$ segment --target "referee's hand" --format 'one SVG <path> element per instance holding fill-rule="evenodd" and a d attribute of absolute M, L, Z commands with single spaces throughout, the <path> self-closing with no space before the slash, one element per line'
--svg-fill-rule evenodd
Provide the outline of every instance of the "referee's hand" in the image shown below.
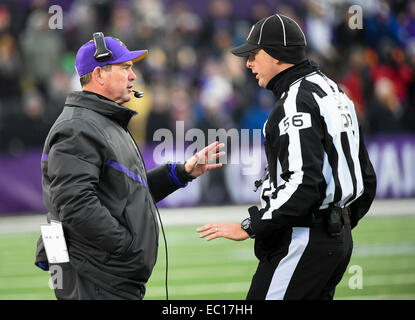
<path fill-rule="evenodd" d="M 217 222 L 213 223 L 207 224 L 195 230 L 200 233 L 200 238 L 206 238 L 207 241 L 214 240 L 212 239 L 223 237 L 231 240 L 240 241 L 249 238 L 248 233 L 241 228 L 241 224 L 236 223 L 224 222 Z"/>

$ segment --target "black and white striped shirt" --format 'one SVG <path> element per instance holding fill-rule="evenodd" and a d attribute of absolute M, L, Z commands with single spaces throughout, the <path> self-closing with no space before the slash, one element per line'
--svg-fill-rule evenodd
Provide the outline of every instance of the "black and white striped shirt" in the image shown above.
<path fill-rule="evenodd" d="M 264 126 L 263 132 L 266 139 L 267 158 L 270 166 L 270 156 L 277 162 L 278 172 L 271 171 L 271 175 L 262 185 L 260 219 L 275 221 L 282 215 L 286 216 L 303 217 L 310 215 L 313 211 L 325 209 L 332 205 L 343 207 L 352 205 L 357 199 L 361 199 L 354 217 L 354 225 L 368 210 L 375 194 L 376 184 L 376 177 L 368 157 L 359 128 L 358 121 L 353 103 L 337 84 L 321 73 L 316 66 L 307 61 L 286 70 L 274 78 L 267 88 L 272 89 L 279 99 L 273 111 Z"/>

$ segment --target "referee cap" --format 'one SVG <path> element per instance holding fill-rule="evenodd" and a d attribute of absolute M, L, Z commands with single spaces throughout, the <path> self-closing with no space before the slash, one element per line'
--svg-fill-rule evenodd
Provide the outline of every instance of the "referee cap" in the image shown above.
<path fill-rule="evenodd" d="M 280 14 L 276 14 L 262 19 L 252 26 L 245 43 L 230 50 L 232 53 L 238 56 L 245 57 L 249 56 L 250 51 L 260 48 L 276 59 L 286 62 L 296 64 L 301 62 L 307 59 L 305 51 L 307 43 L 305 35 L 299 25 L 292 19 L 286 16 Z"/>

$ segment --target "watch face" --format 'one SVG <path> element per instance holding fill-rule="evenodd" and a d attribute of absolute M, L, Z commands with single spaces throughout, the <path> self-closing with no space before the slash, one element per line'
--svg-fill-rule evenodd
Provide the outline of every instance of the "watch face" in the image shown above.
<path fill-rule="evenodd" d="M 248 219 L 243 220 L 241 224 L 242 228 L 245 230 L 250 227 L 250 218 L 246 218 Z"/>

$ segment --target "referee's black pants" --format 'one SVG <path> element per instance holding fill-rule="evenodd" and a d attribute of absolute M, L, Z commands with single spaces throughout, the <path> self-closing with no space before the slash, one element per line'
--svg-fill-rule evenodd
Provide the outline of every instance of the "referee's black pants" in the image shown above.
<path fill-rule="evenodd" d="M 273 254 L 261 259 L 253 279 L 247 296 L 247 300 L 286 300 L 307 299 L 332 300 L 334 295 L 336 286 L 341 280 L 350 260 L 353 246 L 350 224 L 344 225 L 339 236 L 332 237 L 328 234 L 326 224 L 314 224 L 310 227 L 289 227 L 281 229 L 281 240 Z"/>

